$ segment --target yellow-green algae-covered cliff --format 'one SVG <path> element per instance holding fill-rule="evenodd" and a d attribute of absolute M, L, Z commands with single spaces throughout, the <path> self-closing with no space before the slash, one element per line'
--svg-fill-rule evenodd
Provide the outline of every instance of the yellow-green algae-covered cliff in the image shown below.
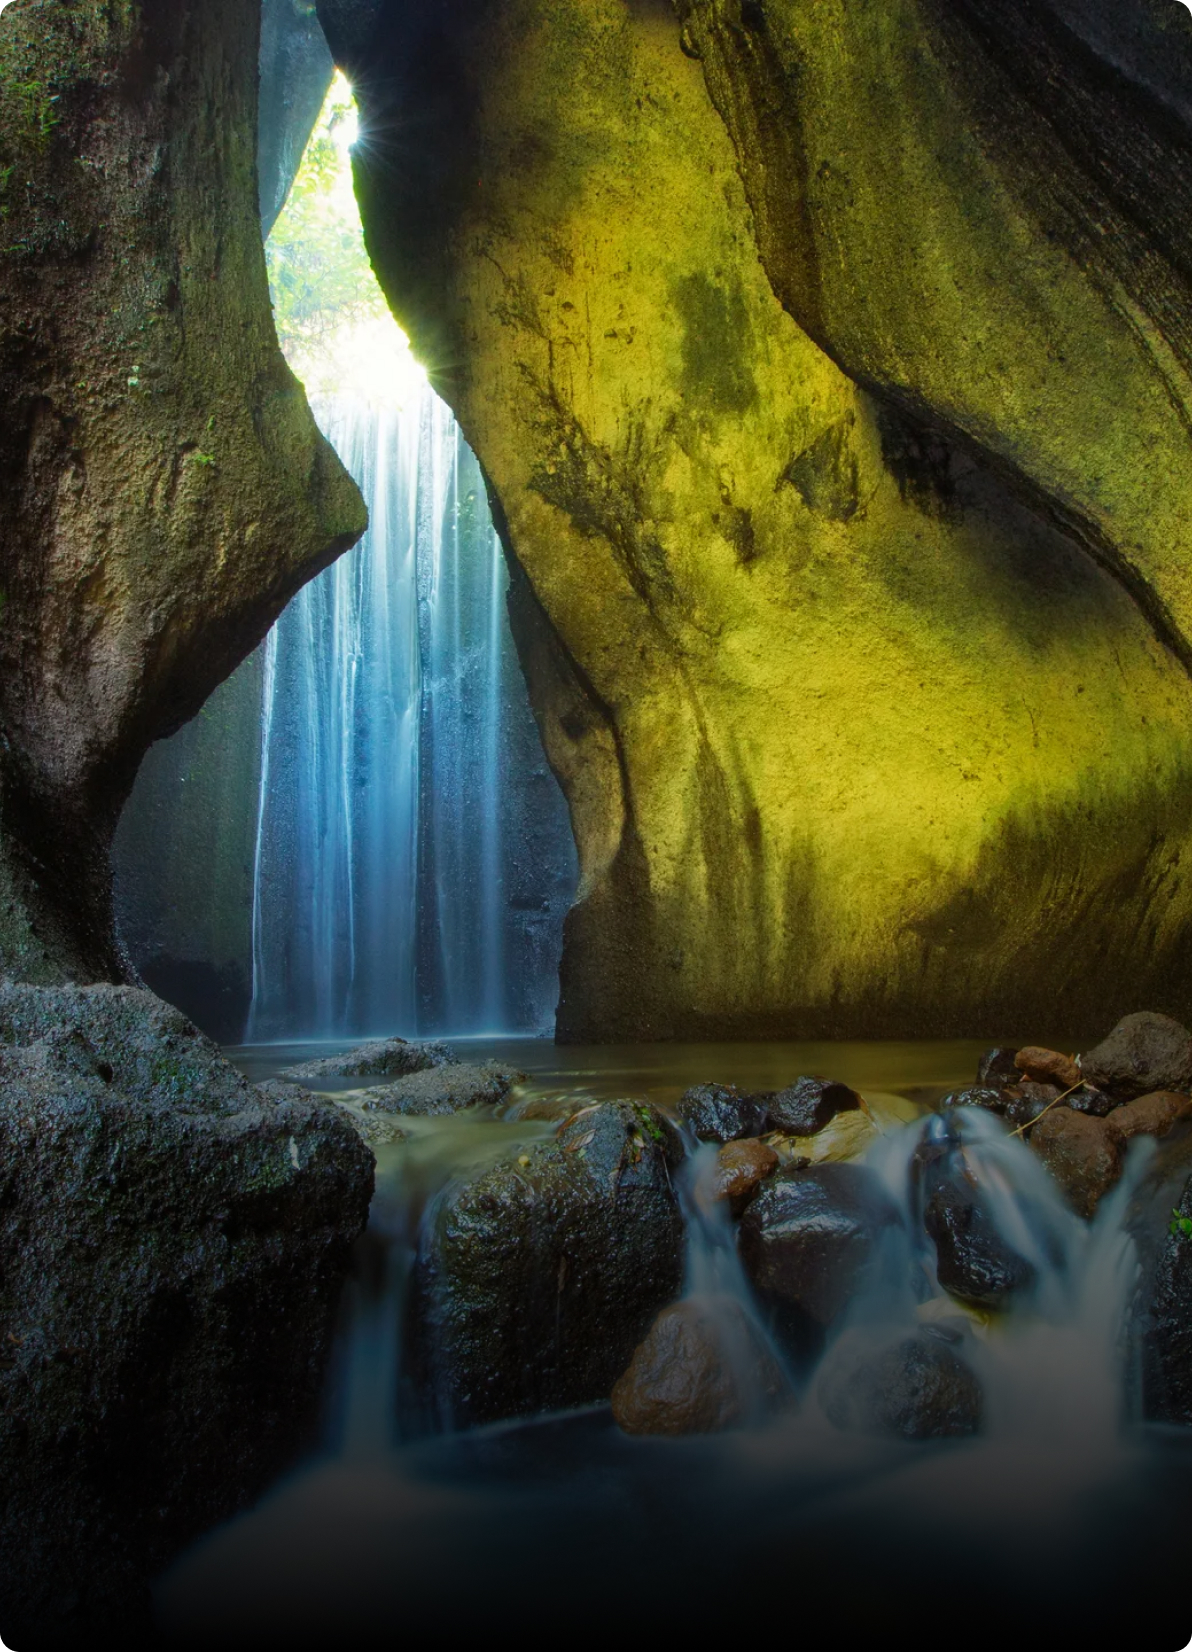
<path fill-rule="evenodd" d="M 967 1032 L 1043 1023 L 1074 1035 L 1139 1002 L 1187 1011 L 1192 707 L 1186 626 L 1192 463 L 1175 321 L 1188 307 L 1141 208 L 1130 218 L 1131 174 L 1059 112 L 1017 90 L 1018 149 L 976 96 L 985 81 L 992 8 L 874 0 L 699 0 L 676 11 L 650 0 L 514 0 L 352 7 L 323 9 L 332 49 L 355 77 L 368 131 L 356 168 L 370 250 L 388 294 L 485 466 L 515 562 L 514 617 L 549 754 L 568 794 L 582 862 L 582 891 L 568 926 L 558 1030 L 565 1038 Z M 1185 162 L 1183 118 L 1041 6 L 1004 8 L 1010 33 L 1046 13 L 1053 49 L 1102 74 L 1137 129 Z M 1158 3 L 1139 22 L 1186 52 L 1192 24 Z M 1104 195 L 1096 248 L 1064 226 Z"/>

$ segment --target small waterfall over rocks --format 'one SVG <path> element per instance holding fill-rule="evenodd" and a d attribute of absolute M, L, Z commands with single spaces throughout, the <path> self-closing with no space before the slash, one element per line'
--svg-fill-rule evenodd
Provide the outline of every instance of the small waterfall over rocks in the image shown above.
<path fill-rule="evenodd" d="M 575 854 L 561 793 L 545 764 L 505 614 L 506 569 L 479 469 L 446 405 L 425 385 L 401 410 L 352 395 L 315 398 L 318 421 L 365 493 L 371 526 L 363 542 L 300 592 L 266 641 L 253 879 L 251 1041 L 393 1033 L 454 1034 L 542 1030 L 553 1018 L 562 920 L 575 886 Z"/>

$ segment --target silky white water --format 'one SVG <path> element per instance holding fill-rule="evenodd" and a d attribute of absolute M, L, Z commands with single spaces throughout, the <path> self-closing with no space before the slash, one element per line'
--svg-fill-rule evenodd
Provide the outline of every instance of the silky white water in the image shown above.
<path fill-rule="evenodd" d="M 425 384 L 402 408 L 347 394 L 314 399 L 318 421 L 365 495 L 371 526 L 359 545 L 299 592 L 266 639 L 253 881 L 251 1042 L 360 1035 L 540 1031 L 554 1015 L 562 919 L 574 886 L 574 851 L 562 798 L 541 754 L 505 611 L 507 572 L 478 467 L 446 405 Z"/>

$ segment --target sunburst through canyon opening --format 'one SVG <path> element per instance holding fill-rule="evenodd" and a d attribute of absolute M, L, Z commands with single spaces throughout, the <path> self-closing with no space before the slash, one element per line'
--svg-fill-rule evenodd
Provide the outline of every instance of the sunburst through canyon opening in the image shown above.
<path fill-rule="evenodd" d="M 213 697 L 199 718 L 150 751 L 122 820 L 115 851 L 122 930 L 142 977 L 224 1041 L 547 1030 L 553 1018 L 563 918 L 575 891 L 576 859 L 565 803 L 541 750 L 505 607 L 508 572 L 478 463 L 390 313 L 369 262 L 352 184 L 351 153 L 359 120 L 350 86 L 337 72 L 266 250 L 278 337 L 321 426 L 365 496 L 371 525 L 361 543 L 300 591 L 257 650 Z"/>

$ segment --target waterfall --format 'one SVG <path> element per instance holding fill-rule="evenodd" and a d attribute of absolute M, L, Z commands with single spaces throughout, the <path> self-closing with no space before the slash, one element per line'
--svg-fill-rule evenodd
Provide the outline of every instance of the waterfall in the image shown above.
<path fill-rule="evenodd" d="M 554 1012 L 558 930 L 574 884 L 574 852 L 559 790 L 546 771 L 505 615 L 506 570 L 478 466 L 447 406 L 425 385 L 400 409 L 346 394 L 312 399 L 316 418 L 365 494 L 371 527 L 359 545 L 298 594 L 266 641 L 253 885 L 251 1041 L 389 1034 L 539 1031 Z M 521 847 L 525 820 L 545 812 L 552 822 L 549 864 L 529 867 Z"/>

